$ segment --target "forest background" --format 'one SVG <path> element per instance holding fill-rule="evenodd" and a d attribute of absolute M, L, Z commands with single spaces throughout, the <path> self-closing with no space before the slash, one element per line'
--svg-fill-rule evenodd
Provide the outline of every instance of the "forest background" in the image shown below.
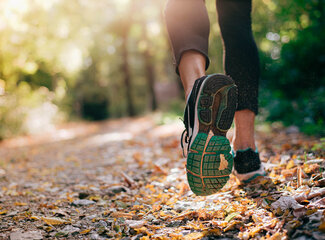
<path fill-rule="evenodd" d="M 55 124 L 73 120 L 98 120 L 139 115 L 158 110 L 163 112 L 162 121 L 181 116 L 184 106 L 184 97 L 181 84 L 172 64 L 172 57 L 163 17 L 163 12 L 166 1 L 158 0 L 46 0 L 0 0 L 0 139 L 8 138 L 18 134 L 35 133 L 52 128 Z M 279 122 L 287 126 L 296 126 L 304 133 L 321 136 L 325 134 L 325 0 L 298 0 L 292 1 L 270 0 L 253 0 L 253 31 L 259 50 L 262 73 L 260 87 L 260 113 L 257 121 Z M 211 65 L 207 73 L 223 72 L 222 59 L 222 45 L 215 7 L 215 1 L 210 0 L 206 2 L 211 22 L 210 49 Z"/>

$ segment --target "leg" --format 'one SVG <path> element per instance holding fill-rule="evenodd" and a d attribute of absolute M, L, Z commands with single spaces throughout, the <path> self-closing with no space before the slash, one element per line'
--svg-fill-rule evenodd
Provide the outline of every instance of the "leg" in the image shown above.
<path fill-rule="evenodd" d="M 181 58 L 181 60 L 178 68 L 182 83 L 184 88 L 185 94 L 186 99 L 187 99 L 194 85 L 195 80 L 205 75 L 205 65 L 206 60 L 204 56 L 200 53 L 196 51 L 192 50 L 191 50 L 184 52 Z"/>
<path fill-rule="evenodd" d="M 254 126 L 255 114 L 251 111 L 247 109 L 244 110 L 236 111 L 234 120 L 235 124 L 235 129 L 232 143 L 233 145 L 234 151 L 241 150 L 249 148 L 255 150 Z"/>
<path fill-rule="evenodd" d="M 217 7 L 220 27 L 224 45 L 224 65 L 226 74 L 231 76 L 235 81 L 238 88 L 238 104 L 237 111 L 235 115 L 235 135 L 233 141 L 234 150 L 250 148 L 255 149 L 254 128 L 254 119 L 258 109 L 258 83 L 260 71 L 259 70 L 259 61 L 257 49 L 252 33 L 251 26 L 251 0 L 217 0 Z"/>
<path fill-rule="evenodd" d="M 215 193 L 225 185 L 228 180 L 232 170 L 233 164 L 233 157 L 230 152 L 231 149 L 230 144 L 226 136 L 227 131 L 231 126 L 236 108 L 237 88 L 233 80 L 226 76 L 219 74 L 213 74 L 205 77 L 205 71 L 209 64 L 208 53 L 209 21 L 205 5 L 203 0 L 169 0 L 165 12 L 167 27 L 175 58 L 176 68 L 176 72 L 180 74 L 187 98 L 184 116 L 184 124 L 186 129 L 183 132 L 181 144 L 184 150 L 183 142 L 187 144 L 187 162 L 186 166 L 188 183 L 191 189 L 196 195 L 209 195 Z"/>
<path fill-rule="evenodd" d="M 184 87 L 185 92 L 187 97 L 193 87 L 195 80 L 205 75 L 205 71 L 208 67 L 209 63 L 208 54 L 208 40 L 210 28 L 209 20 L 205 5 L 204 0 L 169 0 L 165 9 L 165 19 L 174 55 L 174 62 L 176 66 L 176 72 L 179 73 Z"/>

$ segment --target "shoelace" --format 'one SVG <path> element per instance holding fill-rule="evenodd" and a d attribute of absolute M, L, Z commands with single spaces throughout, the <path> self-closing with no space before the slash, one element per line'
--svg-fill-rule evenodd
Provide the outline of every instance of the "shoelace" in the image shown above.
<path fill-rule="evenodd" d="M 187 155 L 185 155 L 184 148 L 184 141 L 186 145 L 187 144 L 189 143 L 189 139 L 187 129 L 184 129 L 184 130 L 181 136 L 181 145 L 183 153 L 183 157 L 187 157 Z M 187 154 L 188 152 L 188 145 L 187 147 Z"/>
<path fill-rule="evenodd" d="M 183 157 L 187 157 L 189 150 L 189 142 L 191 141 L 191 137 L 188 136 L 188 124 L 185 120 L 180 118 L 180 120 L 182 120 L 184 124 L 185 129 L 184 130 L 182 133 L 181 138 L 181 145 L 183 153 Z M 186 154 L 185 155 L 184 147 L 184 143 L 187 144 Z"/>

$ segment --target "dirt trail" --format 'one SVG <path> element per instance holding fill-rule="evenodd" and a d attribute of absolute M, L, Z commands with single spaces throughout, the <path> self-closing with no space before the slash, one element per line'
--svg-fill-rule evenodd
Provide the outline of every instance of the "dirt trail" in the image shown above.
<path fill-rule="evenodd" d="M 324 239 L 325 224 L 324 215 L 325 204 L 324 153 L 321 141 L 316 138 L 307 138 L 293 129 L 269 128 L 259 125 L 257 137 L 261 157 L 265 164 L 270 178 L 249 186 L 239 186 L 233 177 L 220 193 L 207 197 L 197 197 L 188 189 L 184 167 L 186 161 L 182 156 L 179 140 L 183 127 L 180 121 L 164 125 L 156 125 L 157 114 L 144 117 L 131 119 L 127 118 L 96 123 L 75 123 L 38 136 L 22 137 L 4 141 L 0 145 L 0 239 L 105 239 L 109 238 L 132 239 L 228 239 L 236 238 L 245 239 L 253 238 L 294 239 Z"/>

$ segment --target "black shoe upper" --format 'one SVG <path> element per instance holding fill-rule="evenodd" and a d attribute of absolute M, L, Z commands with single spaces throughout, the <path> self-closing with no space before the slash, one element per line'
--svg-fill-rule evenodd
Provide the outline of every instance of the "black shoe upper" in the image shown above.
<path fill-rule="evenodd" d="M 183 122 L 184 122 L 185 129 L 182 135 L 181 144 L 184 153 L 183 139 L 185 133 L 185 143 L 189 143 L 192 137 L 189 132 L 193 132 L 194 125 L 195 119 L 195 107 L 200 88 L 203 82 L 207 76 L 203 76 L 195 81 L 194 85 L 191 92 L 186 105 L 184 113 L 184 118 Z M 192 129 L 192 131 L 188 130 Z"/>
<path fill-rule="evenodd" d="M 234 167 L 238 174 L 244 174 L 259 170 L 261 166 L 261 162 L 258 153 L 249 148 L 249 149 L 241 151 L 237 151 L 235 156 L 234 159 Z"/>

